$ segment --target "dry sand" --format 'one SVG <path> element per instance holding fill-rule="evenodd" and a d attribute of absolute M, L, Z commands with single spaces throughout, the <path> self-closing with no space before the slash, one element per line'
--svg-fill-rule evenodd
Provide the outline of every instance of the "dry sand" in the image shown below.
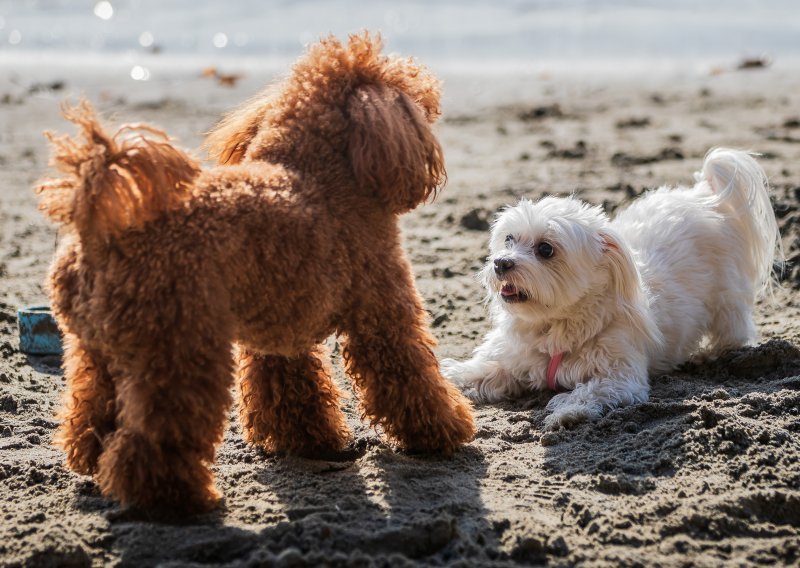
<path fill-rule="evenodd" d="M 542 76 L 525 78 L 474 76 L 448 79 L 446 113 L 438 131 L 446 152 L 451 182 L 437 200 L 404 218 L 405 240 L 421 292 L 426 297 L 441 356 L 466 357 L 489 327 L 474 274 L 484 260 L 488 221 L 497 209 L 523 196 L 573 192 L 612 211 L 644 189 L 666 183 L 688 183 L 709 146 L 725 145 L 759 150 L 771 179 L 788 257 L 794 260 L 774 303 L 760 303 L 756 311 L 763 344 L 734 353 L 711 365 L 688 367 L 653 380 L 651 402 L 612 412 L 601 421 L 554 434 L 541 431 L 547 393 L 476 409 L 478 432 L 475 441 L 451 459 L 403 455 L 360 422 L 354 398 L 344 403 L 357 438 L 351 453 L 334 462 L 279 458 L 242 443 L 239 426 L 232 421 L 214 469 L 226 499 L 217 513 L 178 524 L 159 524 L 128 513 L 100 496 L 94 482 L 69 472 L 51 442 L 63 379 L 56 359 L 24 356 L 17 348 L 15 307 L 43 300 L 42 284 L 54 249 L 55 232 L 37 212 L 30 186 L 47 168 L 42 129 L 67 129 L 57 114 L 60 99 L 86 92 L 106 112 L 128 121 L 151 120 L 194 148 L 222 111 L 252 94 L 266 77 L 248 77 L 232 90 L 186 73 L 141 84 L 116 83 L 101 71 L 0 69 L 0 537 L 0 566 L 375 565 L 703 565 L 797 564 L 800 554 L 800 369 L 798 302 L 800 298 L 800 78 L 778 68 L 679 78 Z"/>

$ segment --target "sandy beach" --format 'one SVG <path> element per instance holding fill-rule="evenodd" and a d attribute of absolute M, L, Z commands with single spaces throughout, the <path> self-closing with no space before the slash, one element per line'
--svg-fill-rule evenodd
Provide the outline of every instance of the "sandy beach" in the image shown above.
<path fill-rule="evenodd" d="M 101 70 L 4 65 L 0 78 L 0 566 L 412 566 L 610 565 L 649 566 L 792 565 L 800 561 L 800 286 L 800 74 L 783 66 L 737 71 L 733 60 L 720 74 L 710 69 L 669 75 L 620 73 L 568 74 L 554 68 L 525 76 L 473 73 L 444 75 L 445 113 L 437 131 L 445 151 L 450 182 L 436 200 L 403 218 L 405 243 L 443 357 L 466 358 L 490 327 L 475 274 L 485 259 L 489 223 L 498 209 L 522 197 L 574 193 L 612 213 L 648 188 L 690 182 L 709 147 L 728 146 L 758 151 L 770 180 L 787 259 L 781 290 L 756 306 L 761 345 L 732 352 L 716 362 L 684 368 L 653 379 L 650 402 L 611 412 L 598 422 L 555 433 L 542 430 L 548 393 L 533 394 L 512 402 L 476 407 L 477 438 L 452 458 L 411 456 L 397 451 L 361 422 L 355 396 L 343 402 L 357 439 L 337 462 L 277 457 L 243 443 L 235 408 L 214 469 L 225 499 L 216 513 L 178 523 L 157 523 L 129 513 L 102 497 L 94 483 L 65 469 L 62 455 L 51 443 L 64 382 L 58 358 L 28 356 L 18 351 L 16 308 L 47 301 L 42 286 L 54 251 L 56 232 L 38 212 L 31 185 L 49 170 L 43 130 L 69 131 L 59 114 L 60 101 L 87 95 L 112 120 L 153 122 L 193 149 L 223 112 L 255 93 L 271 77 L 251 72 L 230 88 L 192 72 L 156 73 L 151 81 L 136 83 Z M 338 383 L 353 393 L 339 366 L 336 339 L 330 339 Z"/>

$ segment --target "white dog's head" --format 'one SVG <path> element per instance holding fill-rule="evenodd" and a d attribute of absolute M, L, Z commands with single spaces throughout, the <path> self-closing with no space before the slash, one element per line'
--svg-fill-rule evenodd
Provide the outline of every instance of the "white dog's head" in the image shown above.
<path fill-rule="evenodd" d="M 480 275 L 491 301 L 507 310 L 515 317 L 531 321 L 567 316 L 576 310 L 580 311 L 585 299 L 595 299 L 600 295 L 634 303 L 641 295 L 640 279 L 629 250 L 609 226 L 608 218 L 599 207 L 592 207 L 574 198 L 547 197 L 535 202 L 523 199 L 515 206 L 505 209 L 493 224 L 490 243 L 490 257 Z"/>

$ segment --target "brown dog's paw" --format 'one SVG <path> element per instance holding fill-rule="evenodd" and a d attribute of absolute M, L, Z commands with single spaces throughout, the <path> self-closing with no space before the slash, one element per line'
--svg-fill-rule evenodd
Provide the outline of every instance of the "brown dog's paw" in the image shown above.
<path fill-rule="evenodd" d="M 459 447 L 471 441 L 474 437 L 476 430 L 470 402 L 457 390 L 447 383 L 444 397 L 434 397 L 427 399 L 422 412 L 413 420 L 394 431 L 394 436 L 402 447 L 410 453 L 440 453 L 449 456 Z"/>
<path fill-rule="evenodd" d="M 343 415 L 336 408 L 322 416 L 316 416 L 317 420 L 313 422 L 305 421 L 301 419 L 266 421 L 251 421 L 243 424 L 243 436 L 249 443 L 262 447 L 266 452 L 310 458 L 319 458 L 323 456 L 334 455 L 343 450 L 352 441 L 352 435 Z"/>
<path fill-rule="evenodd" d="M 79 474 L 90 476 L 96 473 L 98 461 L 103 449 L 99 438 L 92 430 L 88 429 L 78 432 L 67 422 L 60 427 L 54 440 L 54 444 L 66 452 L 66 464 L 69 469 Z"/>
<path fill-rule="evenodd" d="M 97 480 L 104 495 L 117 499 L 123 506 L 151 513 L 156 516 L 184 516 L 204 513 L 214 509 L 220 498 L 220 494 L 214 486 L 213 477 L 202 456 L 190 451 L 183 451 L 175 446 L 167 447 L 136 433 L 117 431 L 99 460 Z"/>
<path fill-rule="evenodd" d="M 273 439 L 269 439 L 262 444 L 263 448 L 270 452 L 283 455 L 288 455 L 310 459 L 317 459 L 337 461 L 334 457 L 345 451 L 351 440 L 349 433 L 342 432 L 340 436 L 334 437 L 327 439 L 322 439 L 297 436 L 292 440 L 288 440 L 284 439 L 280 441 Z"/>

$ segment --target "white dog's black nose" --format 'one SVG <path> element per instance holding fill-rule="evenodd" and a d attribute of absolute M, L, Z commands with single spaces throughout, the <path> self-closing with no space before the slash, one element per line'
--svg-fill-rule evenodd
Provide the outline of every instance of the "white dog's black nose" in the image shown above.
<path fill-rule="evenodd" d="M 514 261 L 509 258 L 499 258 L 494 260 L 494 271 L 498 276 L 502 276 L 507 271 L 512 269 L 515 265 Z"/>

